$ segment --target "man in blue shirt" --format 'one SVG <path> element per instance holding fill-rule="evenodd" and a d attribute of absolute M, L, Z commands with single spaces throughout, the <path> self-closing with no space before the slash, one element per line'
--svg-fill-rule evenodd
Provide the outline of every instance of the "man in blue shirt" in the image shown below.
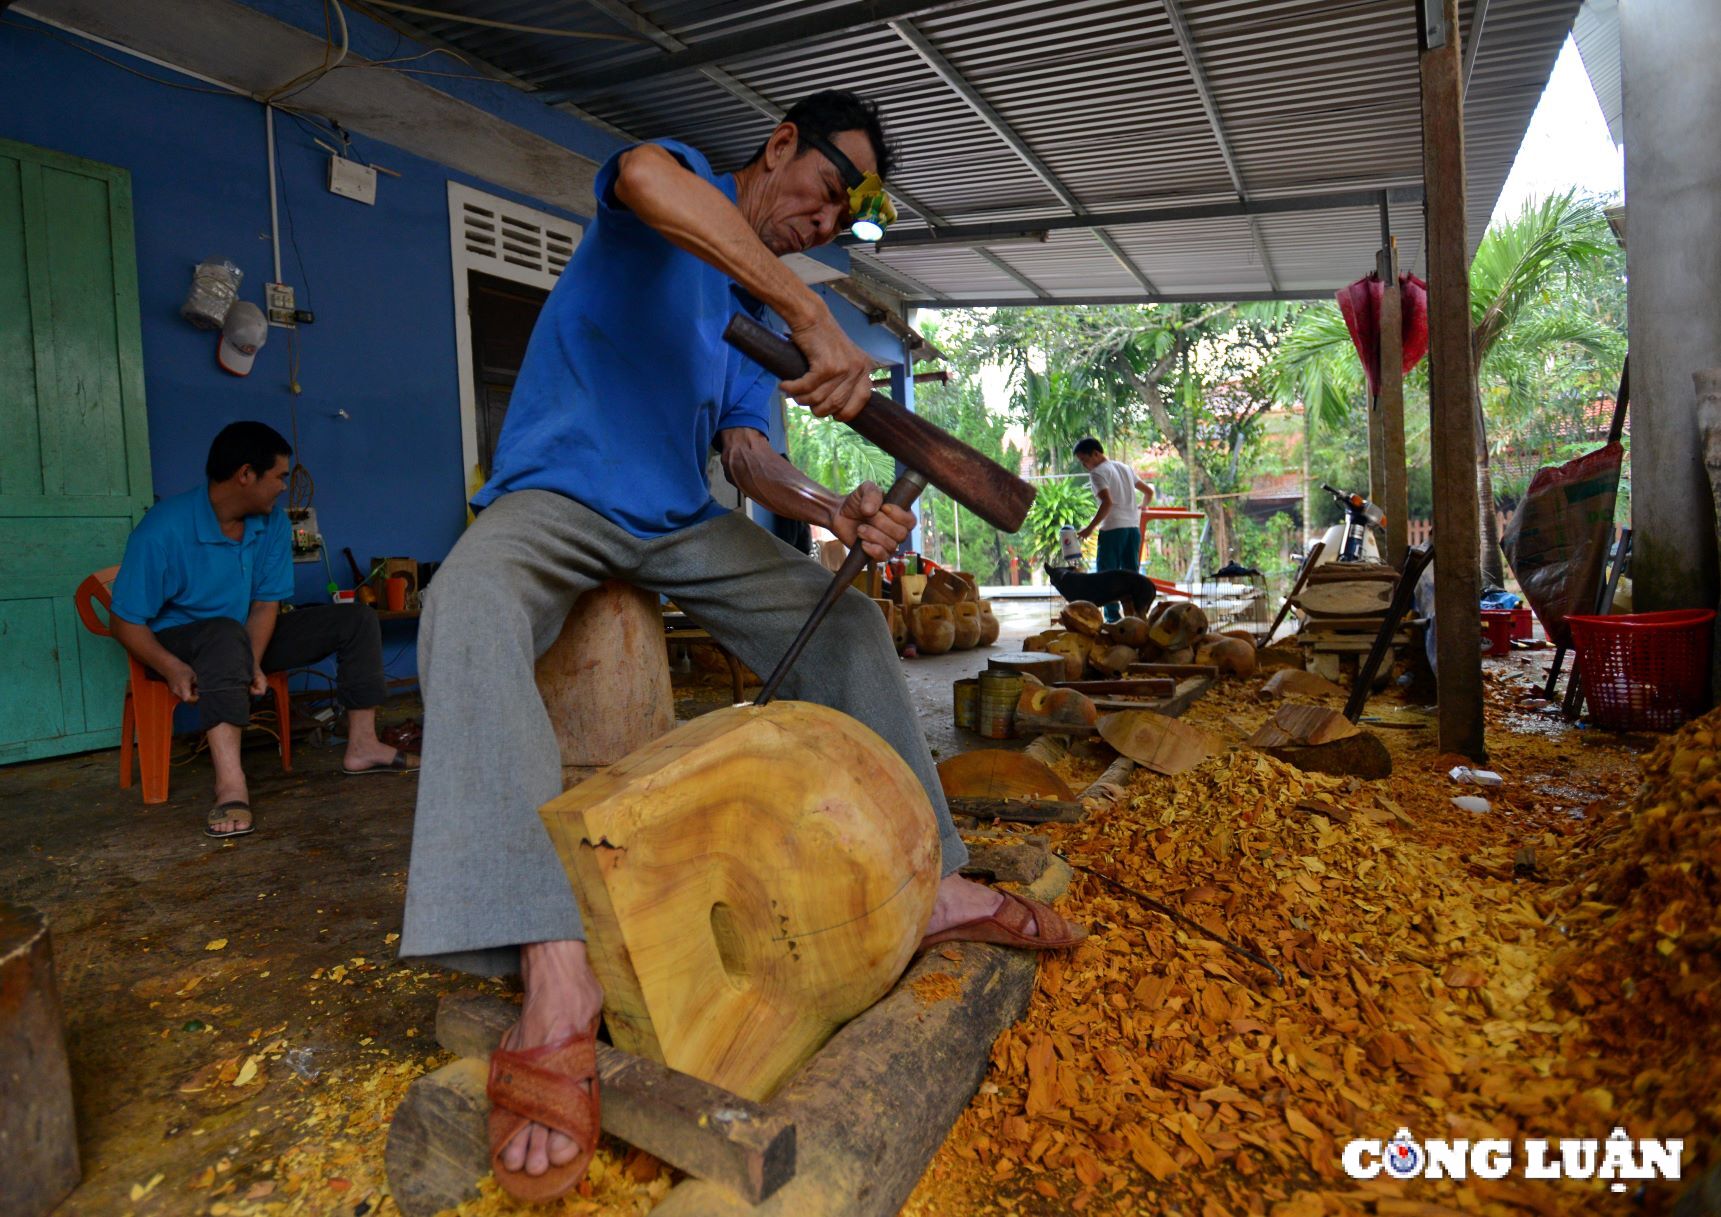
<path fill-rule="evenodd" d="M 481 512 L 437 573 L 420 636 L 427 762 L 420 786 L 401 952 L 480 972 L 520 971 L 526 989 L 521 1018 L 492 1063 L 492 1163 L 500 1183 L 519 1198 L 545 1201 L 577 1185 L 595 1149 L 597 1112 L 591 1045 L 603 994 L 587 960 L 579 909 L 537 809 L 563 791 L 558 747 L 532 673 L 578 596 L 613 577 L 665 595 L 757 672 L 772 669 L 829 581 L 827 571 L 711 497 L 704 470 L 714 445 L 730 482 L 773 513 L 829 527 L 843 543 L 883 560 L 907 537 L 914 519 L 868 482 L 844 497 L 802 476 L 768 443 L 771 378 L 720 338 L 733 312 L 774 310 L 810 363 L 806 375 L 777 387 L 819 416 L 847 421 L 868 402 L 873 363 L 780 258 L 830 241 L 880 194 L 892 160 L 875 107 L 848 93 L 828 92 L 798 103 L 738 172 L 718 175 L 696 149 L 670 140 L 638 145 L 612 156 L 595 179 L 596 213 L 536 324 L 513 394 L 490 479 L 472 502 Z M 925 941 L 968 938 L 1039 948 L 1069 946 L 1083 936 L 1053 911 L 959 878 L 966 853 L 952 823 L 882 615 L 853 591 L 838 601 L 782 687 L 782 696 L 824 703 L 859 719 L 890 743 L 918 774 L 936 811 L 944 876 Z M 514 1079 L 536 1079 L 529 1094 L 510 1094 Z"/>
<path fill-rule="evenodd" d="M 184 702 L 196 704 L 215 768 L 215 796 L 205 829 L 210 836 L 234 836 L 252 832 L 253 820 L 240 755 L 240 733 L 249 719 L 250 698 L 266 692 L 265 672 L 301 667 L 337 654 L 337 697 L 348 710 L 348 742 L 343 764 L 348 773 L 414 769 L 418 760 L 377 740 L 374 709 L 385 697 L 379 626 L 374 612 L 364 605 L 324 605 L 279 612 L 293 591 L 289 522 L 276 503 L 286 486 L 291 448 L 280 434 L 261 422 L 236 422 L 223 429 L 212 443 L 206 463 L 207 484 L 156 503 L 130 536 L 112 591 L 111 619 L 114 636 Z"/>

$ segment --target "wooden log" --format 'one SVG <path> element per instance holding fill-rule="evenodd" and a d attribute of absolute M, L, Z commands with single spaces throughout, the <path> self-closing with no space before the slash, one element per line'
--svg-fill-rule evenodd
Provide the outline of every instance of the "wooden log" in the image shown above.
<path fill-rule="evenodd" d="M 1013 671 L 1025 675 L 1032 675 L 1049 685 L 1064 680 L 1065 666 L 1062 656 L 1043 651 L 1012 653 L 990 656 L 987 663 L 988 669 Z"/>
<path fill-rule="evenodd" d="M 1057 800 L 1068 800 L 1073 797 L 1068 785 L 1045 763 L 1020 751 L 1001 749 L 978 749 L 944 759 L 937 766 L 940 783 L 947 798 L 1018 799 L 1050 798 Z"/>
<path fill-rule="evenodd" d="M 1088 786 L 1077 795 L 1077 800 L 1085 805 L 1092 800 L 1107 809 L 1115 805 L 1125 797 L 1130 779 L 1137 764 L 1132 758 L 1121 756 L 1115 760 Z"/>
<path fill-rule="evenodd" d="M 597 1050 L 602 1130 L 694 1176 L 727 1187 L 754 1204 L 770 1195 L 795 1175 L 796 1137 L 793 1121 L 727 1091 L 601 1043 Z M 385 1156 L 391 1188 L 406 1217 L 425 1217 L 476 1196 L 476 1183 L 488 1172 L 486 1062 L 520 1008 L 496 996 L 450 993 L 439 1004 L 436 1021 L 437 1042 L 463 1058 L 415 1081 L 396 1114 Z"/>
<path fill-rule="evenodd" d="M 1021 799 L 975 796 L 956 796 L 949 800 L 952 814 L 971 817 L 977 820 L 1004 820 L 1026 823 L 1062 822 L 1071 823 L 1080 821 L 1085 813 L 1084 805 L 1074 801 L 1025 798 Z"/>
<path fill-rule="evenodd" d="M 674 723 L 673 696 L 658 596 L 618 581 L 609 581 L 578 598 L 557 639 L 536 663 L 537 686 L 556 732 L 563 766 L 609 765 L 670 730 Z"/>
<path fill-rule="evenodd" d="M 46 1217 L 81 1179 L 71 1082 L 49 934 L 45 919 L 34 911 L 0 902 L 0 1090 L 6 1097 L 0 1105 L 0 1212 L 9 1217 Z"/>
<path fill-rule="evenodd" d="M 794 1120 L 799 1140 L 796 1178 L 755 1209 L 725 1189 L 700 1181 L 682 1182 L 653 1211 L 653 1217 L 890 1217 L 897 1213 L 984 1077 L 994 1039 L 1025 1012 L 1039 963 L 1037 954 L 980 944 L 955 944 L 923 954 L 888 996 L 842 1029 L 767 1105 L 769 1111 Z M 1054 900 L 1069 884 L 1071 868 L 1055 856 L 1027 894 L 1043 900 Z M 955 997 L 927 1001 L 915 983 L 936 972 L 955 982 Z"/>
<path fill-rule="evenodd" d="M 1068 754 L 1068 743 L 1060 736 L 1042 734 L 1031 740 L 1023 750 L 1023 755 L 1039 760 L 1048 765 L 1054 764 Z"/>
<path fill-rule="evenodd" d="M 1440 562 L 1435 584 L 1440 749 L 1480 760 L 1486 757 L 1479 614 L 1481 575 L 1479 544 L 1477 393 L 1472 345 L 1463 108 L 1464 87 L 1457 0 L 1422 0 L 1441 20 L 1419 22 L 1423 177 L 1428 186 L 1425 208 L 1428 299 L 1430 402 L 1434 534 L 1440 538 Z"/>
<path fill-rule="evenodd" d="M 1043 874 L 1049 862 L 1049 853 L 1043 837 L 973 841 L 966 841 L 970 859 L 960 870 L 966 876 L 1025 885 L 1033 883 Z"/>
<path fill-rule="evenodd" d="M 605 1018 L 616 1045 L 752 1099 L 763 1099 L 835 1030 L 889 989 L 911 957 L 932 909 L 938 878 L 936 837 L 927 794 L 902 758 L 874 733 L 836 710 L 802 701 L 727 708 L 698 717 L 547 804 L 540 812 L 581 904 L 593 968 L 606 991 Z"/>
<path fill-rule="evenodd" d="M 1376 411 L 1381 416 L 1384 446 L 1384 497 L 1374 499 L 1387 515 L 1383 527 L 1386 539 L 1384 557 L 1389 564 L 1398 566 L 1408 548 L 1408 526 L 1409 514 L 1406 443 L 1404 412 L 1402 338 L 1402 292 L 1398 285 L 1399 270 L 1396 238 L 1389 238 L 1380 253 L 1378 269 L 1384 286 L 1379 321 L 1380 380 Z"/>

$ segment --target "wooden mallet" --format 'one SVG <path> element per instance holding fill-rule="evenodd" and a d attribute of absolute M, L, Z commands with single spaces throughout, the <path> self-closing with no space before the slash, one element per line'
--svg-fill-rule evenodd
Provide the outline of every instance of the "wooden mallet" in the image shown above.
<path fill-rule="evenodd" d="M 979 452 L 877 391 L 847 424 L 906 467 L 887 493 L 886 503 L 907 508 L 928 484 L 933 484 L 1003 532 L 1019 531 L 1036 494 L 1033 487 Z M 807 372 L 808 361 L 795 345 L 744 314 L 733 316 L 724 333 L 725 340 L 781 380 L 795 380 Z M 866 563 L 865 550 L 858 544 L 850 553 L 782 659 L 765 682 L 755 705 L 766 705 L 828 611 Z"/>

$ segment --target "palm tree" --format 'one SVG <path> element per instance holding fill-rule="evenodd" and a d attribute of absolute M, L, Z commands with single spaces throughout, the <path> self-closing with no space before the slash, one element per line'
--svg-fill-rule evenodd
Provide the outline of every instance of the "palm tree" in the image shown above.
<path fill-rule="evenodd" d="M 1482 574 L 1485 586 L 1504 586 L 1504 571 L 1490 461 L 1487 422 L 1481 389 L 1484 377 L 1494 371 L 1490 359 L 1500 341 L 1533 311 L 1549 303 L 1557 285 L 1575 271 L 1602 262 L 1613 249 L 1609 226 L 1596 200 L 1569 192 L 1527 202 L 1515 219 L 1489 227 L 1471 264 L 1470 281 L 1473 362 L 1478 380 L 1475 400 L 1477 489 L 1480 519 Z M 1588 345 L 1597 338 L 1593 327 L 1585 327 L 1582 317 L 1571 317 L 1535 336 L 1550 344 L 1581 339 Z M 1550 315 L 1542 308 L 1543 321 Z"/>
<path fill-rule="evenodd" d="M 1314 480 L 1309 462 L 1317 427 L 1332 428 L 1343 425 L 1362 396 L 1365 384 L 1362 368 L 1340 309 L 1330 301 L 1308 306 L 1296 317 L 1293 327 L 1283 339 L 1268 370 L 1279 402 L 1303 407 L 1302 466 L 1304 536 L 1312 531 L 1315 517 Z"/>

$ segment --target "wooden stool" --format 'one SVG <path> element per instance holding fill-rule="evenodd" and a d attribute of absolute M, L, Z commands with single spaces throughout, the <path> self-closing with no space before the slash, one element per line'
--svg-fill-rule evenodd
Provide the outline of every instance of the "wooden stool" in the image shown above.
<path fill-rule="evenodd" d="M 559 637 L 536 663 L 536 682 L 557 734 L 563 767 L 612 765 L 641 746 L 667 733 L 674 725 L 673 694 L 657 595 L 613 579 L 581 596 L 570 611 Z"/>
<path fill-rule="evenodd" d="M 77 1185 L 81 1178 L 68 1062 L 64 1043 L 62 1013 L 54 976 L 47 922 L 37 913 L 0 902 L 0 1091 L 9 1097 L 0 1106 L 0 1173 L 0 1211 L 11 1217 L 36 1217 L 47 1214 Z"/>

